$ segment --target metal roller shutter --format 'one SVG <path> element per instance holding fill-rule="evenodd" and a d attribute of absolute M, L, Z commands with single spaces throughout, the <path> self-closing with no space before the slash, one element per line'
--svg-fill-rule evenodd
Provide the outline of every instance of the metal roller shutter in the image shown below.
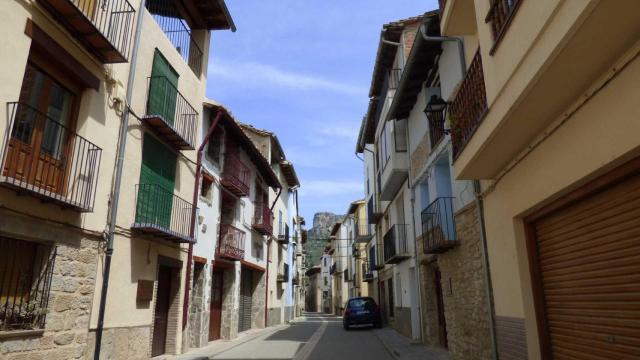
<path fill-rule="evenodd" d="M 252 280 L 252 271 L 245 269 L 241 269 L 240 299 L 239 326 L 239 333 L 250 329 L 251 327 L 252 296 L 252 291 L 253 287 Z"/>
<path fill-rule="evenodd" d="M 554 359 L 640 359 L 640 176 L 636 175 L 546 216 L 533 223 L 539 262 L 539 271 L 551 351 Z"/>

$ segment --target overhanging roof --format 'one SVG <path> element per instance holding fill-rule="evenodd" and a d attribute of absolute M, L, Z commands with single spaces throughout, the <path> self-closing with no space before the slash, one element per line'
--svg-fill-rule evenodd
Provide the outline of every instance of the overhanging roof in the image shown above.
<path fill-rule="evenodd" d="M 335 236 L 339 229 L 342 223 L 340 222 L 336 222 L 332 228 L 330 235 L 333 236 Z"/>
<path fill-rule="evenodd" d="M 282 160 L 280 163 L 280 167 L 290 189 L 298 186 L 300 186 L 300 183 L 293 165 L 290 161 L 286 160 Z"/>
<path fill-rule="evenodd" d="M 186 10 L 189 15 L 191 22 L 191 26 L 195 29 L 222 30 L 230 30 L 234 32 L 237 30 L 224 0 L 179 0 L 184 9 Z"/>
<path fill-rule="evenodd" d="M 264 158 L 251 139 L 247 136 L 238 123 L 227 109 L 223 105 L 210 101 L 205 101 L 204 106 L 215 110 L 222 111 L 223 115 L 220 120 L 221 124 L 225 125 L 225 129 L 230 132 L 232 136 L 251 159 L 258 170 L 269 187 L 276 188 L 281 188 L 279 180 L 277 176 L 273 171 L 268 160 Z"/>
<path fill-rule="evenodd" d="M 349 207 L 348 210 L 347 214 L 350 214 L 348 215 L 355 213 L 355 212 L 359 206 L 365 203 L 365 201 L 361 199 L 362 200 L 357 200 L 352 202 Z"/>
<path fill-rule="evenodd" d="M 403 119 L 408 117 L 410 112 L 416 103 L 417 96 L 422 89 L 422 84 L 429 78 L 435 75 L 434 66 L 436 60 L 442 51 L 441 42 L 426 41 L 419 32 L 415 38 L 411 51 L 407 60 L 397 89 L 385 120 L 398 119 Z M 440 32 L 439 16 L 438 12 L 425 13 L 425 22 L 428 26 L 427 33 L 433 36 L 439 36 Z"/>

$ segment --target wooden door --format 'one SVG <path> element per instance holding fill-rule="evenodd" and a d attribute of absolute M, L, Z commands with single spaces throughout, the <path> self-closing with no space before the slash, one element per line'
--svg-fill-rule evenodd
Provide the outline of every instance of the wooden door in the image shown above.
<path fill-rule="evenodd" d="M 65 181 L 71 159 L 69 155 L 69 144 L 72 139 L 70 129 L 76 126 L 73 122 L 76 109 L 76 98 L 74 94 L 39 68 L 29 62 L 26 68 L 20 95 L 20 100 L 12 110 L 13 126 L 3 171 L 3 175 L 54 193 L 63 194 Z"/>
<path fill-rule="evenodd" d="M 441 346 L 448 349 L 448 343 L 446 322 L 443 297 L 441 277 L 440 269 L 436 268 L 434 270 L 434 276 L 436 297 L 436 301 L 438 321 L 439 340 Z"/>
<path fill-rule="evenodd" d="M 167 331 L 170 303 L 171 301 L 170 296 L 172 269 L 161 265 L 158 271 L 158 278 L 156 298 L 154 313 L 153 335 L 152 346 L 152 356 L 158 356 L 165 353 Z"/>
<path fill-rule="evenodd" d="M 533 233 L 530 238 L 535 272 L 541 284 L 536 289 L 538 303 L 543 305 L 538 308 L 539 321 L 547 323 L 542 342 L 545 346 L 543 356 L 556 359 L 618 359 L 623 360 L 640 359 L 640 175 L 635 175 L 610 185 L 594 194 L 584 197 L 533 222 L 530 229 Z"/>
<path fill-rule="evenodd" d="M 239 333 L 251 329 L 252 296 L 253 286 L 252 275 L 252 271 L 246 269 L 242 269 L 241 272 L 240 306 L 239 319 Z"/>
<path fill-rule="evenodd" d="M 223 282 L 223 272 L 219 271 L 212 271 L 212 280 L 211 297 L 210 310 L 209 333 L 209 341 L 220 339 L 221 335 L 220 333 L 221 329 L 222 306 Z"/>

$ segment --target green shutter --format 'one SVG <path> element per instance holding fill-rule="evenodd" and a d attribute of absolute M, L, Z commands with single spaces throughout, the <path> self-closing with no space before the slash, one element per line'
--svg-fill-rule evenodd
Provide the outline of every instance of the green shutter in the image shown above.
<path fill-rule="evenodd" d="M 170 229 L 173 197 L 173 192 L 175 185 L 175 180 L 177 157 L 175 153 L 154 138 L 148 134 L 144 134 L 143 146 L 142 163 L 141 168 L 138 195 L 138 202 L 136 214 L 136 222 L 141 223 L 149 223 L 157 225 L 166 229 Z"/>
<path fill-rule="evenodd" d="M 173 125 L 174 121 L 177 99 L 178 95 L 177 90 L 179 76 L 160 52 L 156 49 L 153 62 L 151 78 L 149 86 L 148 115 L 158 115 L 163 117 L 168 124 Z"/>

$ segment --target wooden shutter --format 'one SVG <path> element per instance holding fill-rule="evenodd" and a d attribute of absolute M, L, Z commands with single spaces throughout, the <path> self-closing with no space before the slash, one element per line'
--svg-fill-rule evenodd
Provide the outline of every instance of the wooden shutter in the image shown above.
<path fill-rule="evenodd" d="M 161 115 L 168 124 L 173 125 L 174 121 L 178 92 L 177 91 L 178 81 L 179 75 L 171 66 L 164 56 L 156 49 L 153 62 L 149 93 L 148 114 Z"/>
<path fill-rule="evenodd" d="M 640 175 L 630 178 L 546 216 L 532 224 L 535 240 L 547 327 L 550 344 L 550 351 L 554 359 L 640 359 Z"/>
<path fill-rule="evenodd" d="M 162 227 L 169 228 L 171 216 L 173 196 L 173 192 L 175 185 L 175 179 L 177 158 L 176 154 L 153 137 L 147 133 L 144 135 L 142 161 L 139 184 L 143 185 L 145 184 L 158 185 L 153 187 L 148 187 L 140 186 L 138 190 L 138 208 L 136 212 L 136 222 L 153 223 Z"/>

